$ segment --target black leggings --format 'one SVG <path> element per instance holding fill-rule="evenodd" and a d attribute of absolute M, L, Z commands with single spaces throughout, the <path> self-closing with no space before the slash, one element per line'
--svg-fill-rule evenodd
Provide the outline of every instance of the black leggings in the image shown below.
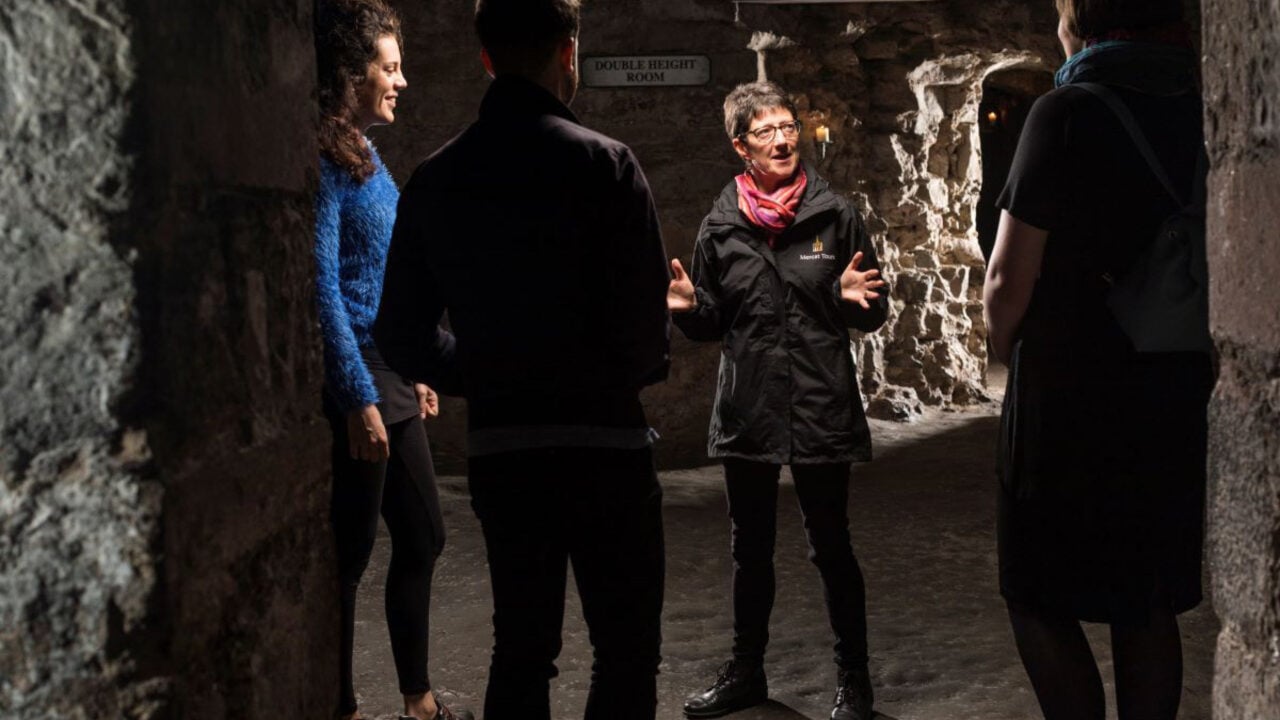
<path fill-rule="evenodd" d="M 865 670 L 868 659 L 864 579 L 852 550 L 847 515 L 850 464 L 844 463 L 791 466 L 810 550 L 809 558 L 820 571 L 830 624 L 836 636 L 835 659 L 840 670 Z M 774 602 L 775 580 L 773 556 L 775 546 L 779 465 L 729 458 L 724 461 L 729 512 L 732 523 L 734 658 L 752 664 L 762 663 L 767 643 L 769 619 Z"/>
<path fill-rule="evenodd" d="M 352 663 L 355 605 L 358 585 L 369 560 L 377 533 L 379 513 L 385 520 L 392 540 L 392 554 L 386 582 L 385 609 L 400 689 L 403 695 L 418 695 L 430 690 L 427 667 L 430 593 L 434 564 L 444 545 L 444 531 L 429 445 L 424 425 L 417 416 L 387 426 L 391 459 L 376 463 L 353 459 L 349 452 L 345 417 L 329 417 L 334 441 L 332 452 L 333 472 L 331 519 L 336 539 L 341 598 L 340 715 L 357 711 L 353 682 Z"/>

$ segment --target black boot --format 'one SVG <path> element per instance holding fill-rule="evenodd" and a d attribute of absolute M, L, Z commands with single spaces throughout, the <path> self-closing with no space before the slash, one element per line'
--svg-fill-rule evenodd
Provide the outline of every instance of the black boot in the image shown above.
<path fill-rule="evenodd" d="M 868 670 L 864 668 L 856 671 L 841 670 L 838 675 L 839 687 L 838 685 L 830 720 L 872 720 L 873 692 Z"/>
<path fill-rule="evenodd" d="M 768 696 L 767 681 L 762 664 L 732 660 L 723 665 L 714 684 L 705 691 L 689 697 L 684 706 L 684 714 L 690 718 L 714 718 L 765 702 Z"/>

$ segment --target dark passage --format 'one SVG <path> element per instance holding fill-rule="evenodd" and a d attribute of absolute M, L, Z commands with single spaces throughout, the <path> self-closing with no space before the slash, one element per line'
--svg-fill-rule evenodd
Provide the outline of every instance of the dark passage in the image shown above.
<path fill-rule="evenodd" d="M 991 74 L 984 82 L 979 117 L 983 177 L 976 217 L 976 225 L 984 259 L 989 259 L 994 245 L 999 219 L 999 211 L 995 204 L 1008 175 L 1023 125 L 1036 98 L 1052 89 L 1054 81 L 1047 72 L 1027 70 L 1009 70 Z"/>

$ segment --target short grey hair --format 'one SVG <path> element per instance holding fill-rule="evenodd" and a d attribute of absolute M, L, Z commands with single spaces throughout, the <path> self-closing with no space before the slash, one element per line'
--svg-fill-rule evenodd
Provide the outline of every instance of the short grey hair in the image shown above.
<path fill-rule="evenodd" d="M 795 102 L 779 84 L 769 81 L 760 81 L 739 85 L 730 92 L 724 102 L 725 129 L 731 139 L 737 138 L 746 133 L 752 120 L 762 112 L 772 109 L 779 108 L 789 111 L 794 119 L 799 120 Z"/>

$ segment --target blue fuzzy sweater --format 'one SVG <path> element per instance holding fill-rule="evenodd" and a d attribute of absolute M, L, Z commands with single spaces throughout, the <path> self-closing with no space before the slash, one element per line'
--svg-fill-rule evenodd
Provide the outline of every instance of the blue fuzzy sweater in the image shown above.
<path fill-rule="evenodd" d="M 323 342 L 325 383 L 331 398 L 344 413 L 380 400 L 373 379 L 361 355 L 361 348 L 373 345 L 371 330 L 381 298 L 387 253 L 395 220 L 399 190 L 370 142 L 376 171 L 367 181 L 359 182 L 340 167 L 322 156 L 320 186 L 316 200 L 316 231 L 317 301 Z"/>

